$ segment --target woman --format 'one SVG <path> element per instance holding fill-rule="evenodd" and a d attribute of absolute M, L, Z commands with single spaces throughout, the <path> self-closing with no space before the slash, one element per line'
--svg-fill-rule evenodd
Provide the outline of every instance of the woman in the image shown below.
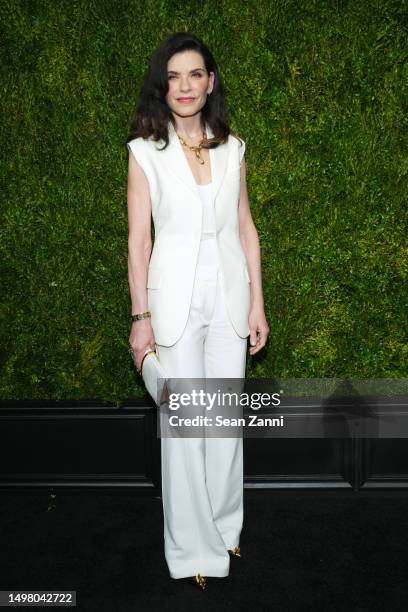
<path fill-rule="evenodd" d="M 175 33 L 162 42 L 151 58 L 127 143 L 130 152 L 128 165 L 129 279 L 133 315 L 129 342 L 137 370 L 147 350 L 154 349 L 168 376 L 176 378 L 244 378 L 248 334 L 253 355 L 265 345 L 269 331 L 264 311 L 261 277 L 259 239 L 250 213 L 246 184 L 245 143 L 231 134 L 227 124 L 224 89 L 213 56 L 200 39 L 189 33 Z M 165 556 L 171 578 L 188 578 L 204 589 L 207 576 L 227 577 L 231 558 L 240 556 L 239 540 L 243 522 L 243 475 L 242 438 L 161 438 Z M 152 250 L 151 215 L 154 222 L 155 238 Z"/>

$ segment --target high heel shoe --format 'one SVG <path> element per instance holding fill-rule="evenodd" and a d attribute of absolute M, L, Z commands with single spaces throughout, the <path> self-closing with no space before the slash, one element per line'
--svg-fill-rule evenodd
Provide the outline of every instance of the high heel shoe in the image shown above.
<path fill-rule="evenodd" d="M 241 557 L 241 554 L 240 547 L 237 546 L 232 549 L 227 549 L 229 553 L 231 553 L 232 556 L 237 557 Z"/>
<path fill-rule="evenodd" d="M 192 577 L 189 577 L 188 580 L 191 581 L 198 586 L 203 590 L 206 588 L 207 584 L 207 582 L 206 577 L 198 573 L 198 574 Z"/>

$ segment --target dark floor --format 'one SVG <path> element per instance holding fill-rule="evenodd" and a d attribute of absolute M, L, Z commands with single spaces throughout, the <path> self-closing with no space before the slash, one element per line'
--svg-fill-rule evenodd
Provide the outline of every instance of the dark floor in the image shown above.
<path fill-rule="evenodd" d="M 242 559 L 231 559 L 230 577 L 208 579 L 208 588 L 204 591 L 183 580 L 174 580 L 169 577 L 163 553 L 163 525 L 161 499 L 131 494 L 81 493 L 57 492 L 54 509 L 49 509 L 50 493 L 0 494 L 0 590 L 76 590 L 78 610 L 85 611 L 184 611 L 202 606 L 212 612 L 223 610 L 329 611 L 390 612 L 408 609 L 408 495 L 402 491 L 374 492 L 282 490 L 251 490 L 245 489 L 244 526 L 241 539 Z"/>

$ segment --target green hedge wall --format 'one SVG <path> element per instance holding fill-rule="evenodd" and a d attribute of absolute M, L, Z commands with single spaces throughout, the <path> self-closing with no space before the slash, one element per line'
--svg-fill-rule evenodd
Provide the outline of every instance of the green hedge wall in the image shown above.
<path fill-rule="evenodd" d="M 1 398 L 97 398 L 118 403 L 145 394 L 128 352 L 130 300 L 127 276 L 127 156 L 125 140 L 148 58 L 159 42 L 169 33 L 188 29 L 204 39 L 215 54 L 227 90 L 231 128 L 246 140 L 250 203 L 261 241 L 264 293 L 270 336 L 267 347 L 254 357 L 248 356 L 247 377 L 328 377 L 381 378 L 407 376 L 407 324 L 408 62 L 408 4 L 404 1 L 279 0 L 177 2 L 173 0 L 1 1 L 2 55 L 2 132 L 1 277 L 1 372 L 0 392 Z"/>

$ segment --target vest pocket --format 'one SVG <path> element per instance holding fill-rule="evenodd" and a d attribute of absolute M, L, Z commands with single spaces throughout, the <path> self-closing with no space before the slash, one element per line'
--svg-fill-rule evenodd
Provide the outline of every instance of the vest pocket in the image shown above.
<path fill-rule="evenodd" d="M 156 289 L 160 287 L 161 283 L 161 270 L 158 268 L 153 267 L 149 267 L 148 271 L 147 280 L 147 288 L 152 289 Z"/>

